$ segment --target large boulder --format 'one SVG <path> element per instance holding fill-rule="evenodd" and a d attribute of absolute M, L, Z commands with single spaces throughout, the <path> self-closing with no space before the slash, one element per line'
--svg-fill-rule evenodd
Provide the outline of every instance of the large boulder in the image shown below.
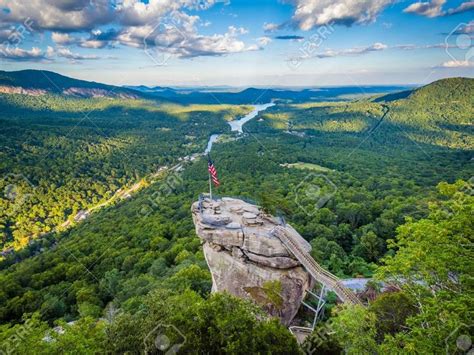
<path fill-rule="evenodd" d="M 272 316 L 279 317 L 284 324 L 289 325 L 296 313 L 307 292 L 313 285 L 312 279 L 299 262 L 287 249 L 278 238 L 274 237 L 271 232 L 277 226 L 282 225 L 282 221 L 264 213 L 259 207 L 238 199 L 224 198 L 220 200 L 203 199 L 193 204 L 192 211 L 197 234 L 203 242 L 204 254 L 212 275 L 213 285 L 213 291 L 226 291 L 238 297 L 250 299 L 261 306 Z M 309 252 L 311 247 L 290 225 L 284 225 L 302 247 Z"/>

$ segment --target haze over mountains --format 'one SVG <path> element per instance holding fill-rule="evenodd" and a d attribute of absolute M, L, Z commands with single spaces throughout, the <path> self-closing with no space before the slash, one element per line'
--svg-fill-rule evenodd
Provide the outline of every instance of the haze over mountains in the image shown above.
<path fill-rule="evenodd" d="M 338 100 L 360 95 L 370 95 L 388 93 L 408 89 L 402 86 L 353 86 L 331 87 L 320 87 L 308 89 L 296 88 L 287 89 L 283 88 L 251 88 L 243 89 L 215 87 L 207 88 L 194 88 L 190 87 L 182 88 L 135 86 L 120 87 L 116 86 L 70 78 L 53 72 L 36 70 L 24 70 L 13 72 L 0 71 L 0 92 L 9 93 L 23 93 L 33 95 L 39 95 L 48 93 L 87 98 L 92 97 L 152 98 L 181 103 L 237 104 L 264 103 L 274 100 L 289 100 L 293 102 L 302 102 L 310 100 Z"/>

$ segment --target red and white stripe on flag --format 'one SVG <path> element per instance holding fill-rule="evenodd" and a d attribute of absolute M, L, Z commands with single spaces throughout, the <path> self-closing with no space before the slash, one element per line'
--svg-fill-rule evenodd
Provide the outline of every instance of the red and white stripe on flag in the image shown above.
<path fill-rule="evenodd" d="M 214 184 L 214 185 L 219 186 L 220 184 L 220 183 L 217 176 L 217 171 L 214 166 L 213 162 L 209 159 L 208 164 L 208 169 L 211 179 Z"/>

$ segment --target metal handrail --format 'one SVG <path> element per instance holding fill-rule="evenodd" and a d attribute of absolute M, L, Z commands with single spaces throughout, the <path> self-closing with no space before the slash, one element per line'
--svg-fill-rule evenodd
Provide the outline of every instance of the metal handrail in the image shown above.
<path fill-rule="evenodd" d="M 349 302 L 355 304 L 361 304 L 361 302 L 353 292 L 344 286 L 336 276 L 324 269 L 293 239 L 287 235 L 288 231 L 280 226 L 276 226 L 271 233 L 282 241 L 282 242 L 288 249 L 300 262 L 311 275 L 316 280 L 335 292 L 338 297 L 344 302 Z"/>
<path fill-rule="evenodd" d="M 241 196 L 223 196 L 217 195 L 213 193 L 212 196 L 212 200 L 215 201 L 221 200 L 223 197 L 241 200 L 247 203 L 258 206 L 259 204 L 254 200 L 250 198 Z M 199 198 L 210 198 L 210 194 L 208 193 L 201 193 L 199 196 Z"/>

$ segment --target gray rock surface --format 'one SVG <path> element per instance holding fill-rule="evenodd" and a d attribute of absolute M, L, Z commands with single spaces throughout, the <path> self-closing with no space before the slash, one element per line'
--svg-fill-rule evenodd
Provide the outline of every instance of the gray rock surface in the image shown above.
<path fill-rule="evenodd" d="M 261 306 L 272 316 L 279 317 L 283 324 L 289 325 L 306 294 L 307 290 L 312 288 L 313 283 L 312 279 L 298 261 L 286 248 L 279 239 L 271 235 L 273 228 L 280 224 L 278 220 L 266 214 L 257 207 L 238 199 L 224 198 L 218 201 L 207 199 L 192 204 L 192 212 L 197 234 L 203 242 L 203 248 L 207 263 L 211 271 L 213 283 L 213 291 L 226 291 L 238 297 L 250 299 Z M 309 244 L 295 232 L 295 238 L 299 238 L 298 242 L 309 252 L 311 248 Z M 288 230 L 294 231 L 291 226 L 287 225 Z"/>

